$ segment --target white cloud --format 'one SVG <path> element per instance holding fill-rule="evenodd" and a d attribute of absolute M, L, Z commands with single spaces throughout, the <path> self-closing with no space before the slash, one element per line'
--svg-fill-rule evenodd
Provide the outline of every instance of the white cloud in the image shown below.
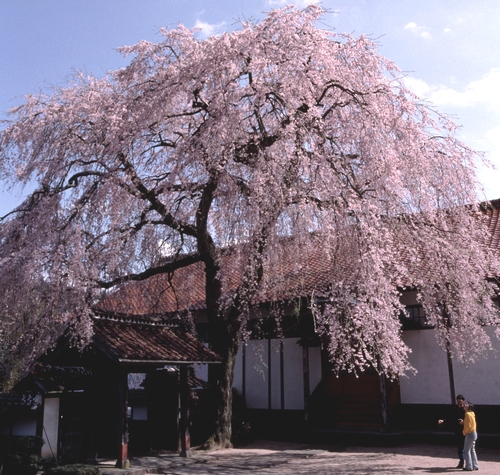
<path fill-rule="evenodd" d="M 216 24 L 212 24 L 205 22 L 202 21 L 198 19 L 195 24 L 195 28 L 200 30 L 200 32 L 201 36 L 206 38 L 218 33 L 220 30 L 225 24 L 225 22 L 221 22 Z"/>
<path fill-rule="evenodd" d="M 479 139 L 476 147 L 480 150 L 486 151 L 486 159 L 489 160 L 494 168 L 481 166 L 478 171 L 478 176 L 484 187 L 486 196 L 489 199 L 496 199 L 500 198 L 500 125 L 499 125 L 489 130 Z"/>
<path fill-rule="evenodd" d="M 279 7 L 292 4 L 300 8 L 304 8 L 312 4 L 316 4 L 320 2 L 320 0 L 268 0 L 268 4 L 272 7 Z"/>
<path fill-rule="evenodd" d="M 499 125 L 492 129 L 491 129 L 485 133 L 485 138 L 490 141 L 497 147 L 494 147 L 500 151 L 500 125 Z"/>
<path fill-rule="evenodd" d="M 481 78 L 467 84 L 463 90 L 457 90 L 444 85 L 436 86 L 431 86 L 419 79 L 409 77 L 404 80 L 407 87 L 420 97 L 428 100 L 434 104 L 440 106 L 446 105 L 462 107 L 472 107 L 479 104 L 487 105 L 500 113 L 500 68 L 493 68 Z"/>
<path fill-rule="evenodd" d="M 446 34 L 450 34 L 452 33 L 452 29 L 448 28 L 446 28 L 442 31 Z"/>
<path fill-rule="evenodd" d="M 407 88 L 409 89 L 420 98 L 427 98 L 431 88 L 426 82 L 420 79 L 411 77 L 406 77 L 404 82 Z"/>
<path fill-rule="evenodd" d="M 486 198 L 491 199 L 500 198 L 500 78 L 500 68 L 492 68 L 488 73 L 460 88 L 453 84 L 449 85 L 431 85 L 418 78 L 410 77 L 405 78 L 405 85 L 419 97 L 429 101 L 438 108 L 461 118 L 462 126 L 458 132 L 458 137 L 473 149 L 485 152 L 485 156 L 497 169 L 486 167 L 482 164 L 478 164 L 478 177 L 484 188 Z"/>
<path fill-rule="evenodd" d="M 414 22 L 410 22 L 406 25 L 405 25 L 404 29 L 408 29 L 414 31 L 418 29 L 418 27 L 416 23 Z"/>
<path fill-rule="evenodd" d="M 410 22 L 405 25 L 404 30 L 408 30 L 417 35 L 425 39 L 431 39 L 431 35 L 427 27 L 423 26 L 419 26 L 414 22 Z"/>
<path fill-rule="evenodd" d="M 484 150 L 488 150 L 487 158 L 497 165 L 500 172 L 500 125 L 497 126 L 487 131 L 484 135 Z M 496 183 L 498 188 L 500 188 L 500 178 Z M 500 193 L 498 197 L 500 198 Z"/>

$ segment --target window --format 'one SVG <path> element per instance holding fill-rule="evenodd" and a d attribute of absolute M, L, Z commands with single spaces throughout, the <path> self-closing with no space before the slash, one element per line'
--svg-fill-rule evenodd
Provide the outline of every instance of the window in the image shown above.
<path fill-rule="evenodd" d="M 402 312 L 401 319 L 403 325 L 403 329 L 418 329 L 433 328 L 427 321 L 423 307 L 420 305 L 408 305 L 405 312 Z"/>

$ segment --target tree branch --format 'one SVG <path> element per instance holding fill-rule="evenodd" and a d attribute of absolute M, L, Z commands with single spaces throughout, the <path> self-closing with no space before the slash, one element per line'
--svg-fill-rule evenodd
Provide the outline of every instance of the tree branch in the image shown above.
<path fill-rule="evenodd" d="M 120 284 L 130 281 L 142 281 L 159 274 L 171 273 L 180 268 L 188 267 L 188 266 L 201 261 L 201 256 L 197 253 L 195 254 L 189 255 L 177 260 L 166 263 L 166 264 L 150 268 L 140 273 L 133 273 L 122 276 L 109 281 L 97 281 L 97 285 L 101 288 L 108 289 Z"/>
<path fill-rule="evenodd" d="M 167 210 L 164 204 L 159 200 L 156 192 L 147 188 L 137 174 L 132 165 L 126 158 L 124 154 L 120 154 L 120 160 L 123 164 L 127 173 L 136 189 L 139 193 L 141 198 L 149 202 L 151 206 L 150 209 L 158 212 L 163 219 L 163 223 L 171 228 L 187 235 L 195 237 L 197 236 L 197 232 L 196 228 L 189 224 L 175 219 Z"/>

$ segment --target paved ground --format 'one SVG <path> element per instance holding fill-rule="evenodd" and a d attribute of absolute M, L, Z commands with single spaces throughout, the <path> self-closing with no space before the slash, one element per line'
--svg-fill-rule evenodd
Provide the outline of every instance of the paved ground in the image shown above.
<path fill-rule="evenodd" d="M 345 447 L 317 444 L 285 443 L 270 441 L 257 441 L 248 447 L 210 452 L 195 451 L 193 458 L 183 458 L 174 453 L 164 454 L 154 457 L 143 457 L 131 460 L 132 466 L 131 470 L 122 470 L 101 466 L 103 475 L 138 475 L 147 474 L 190 475 L 232 475 L 245 474 L 251 471 L 264 475 L 346 475 L 377 474 L 400 475 L 438 473 L 465 473 L 460 469 L 456 469 L 455 450 L 453 446 L 410 444 L 397 447 Z M 478 446 L 477 451 L 481 475 L 500 475 L 500 449 L 482 448 Z"/>

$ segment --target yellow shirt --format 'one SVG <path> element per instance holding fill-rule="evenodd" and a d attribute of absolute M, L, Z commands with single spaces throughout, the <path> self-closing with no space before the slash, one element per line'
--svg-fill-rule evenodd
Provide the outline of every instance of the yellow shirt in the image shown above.
<path fill-rule="evenodd" d="M 465 413 L 463 429 L 463 434 L 464 436 L 468 434 L 476 431 L 476 424 L 475 413 L 470 411 L 469 411 Z"/>

